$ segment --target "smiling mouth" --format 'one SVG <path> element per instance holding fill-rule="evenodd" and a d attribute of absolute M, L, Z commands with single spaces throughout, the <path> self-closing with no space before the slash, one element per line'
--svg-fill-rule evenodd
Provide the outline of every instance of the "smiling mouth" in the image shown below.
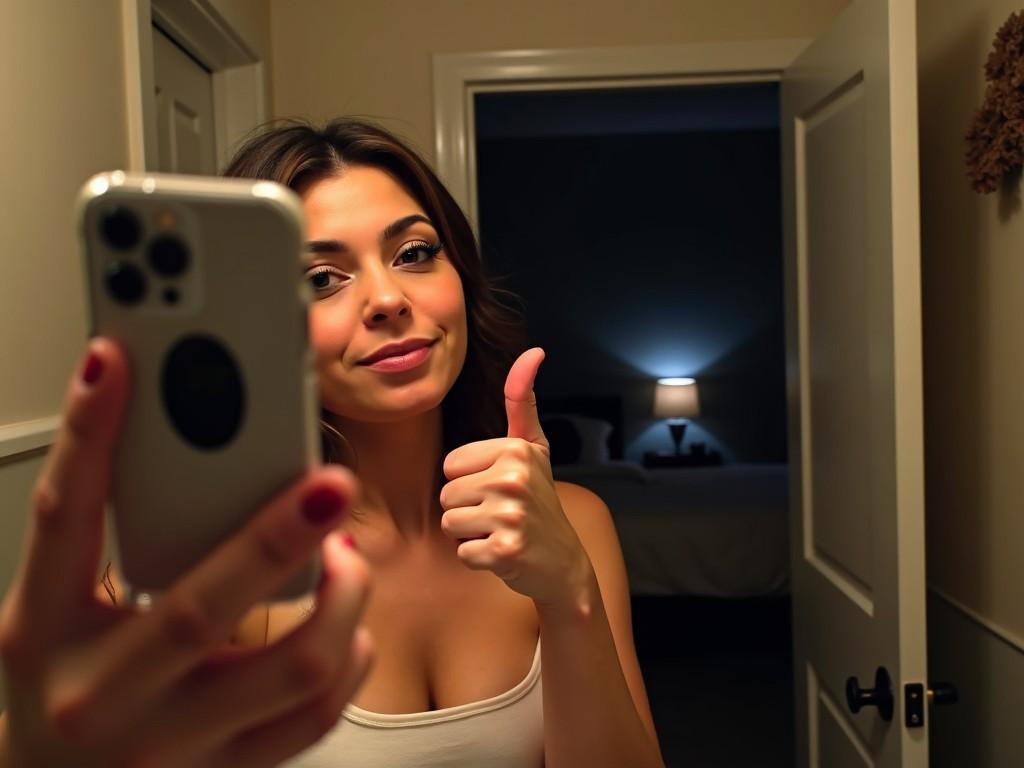
<path fill-rule="evenodd" d="M 432 346 L 436 343 L 437 339 L 418 343 L 414 346 L 398 351 L 392 351 L 383 355 L 376 353 L 358 362 L 358 364 L 367 366 L 375 364 L 382 361 L 406 356 L 412 353 Z"/>
<path fill-rule="evenodd" d="M 359 363 L 363 366 L 377 371 L 388 372 L 401 372 L 418 368 L 430 356 L 432 348 L 437 340 L 418 346 L 404 352 L 390 355 L 369 362 Z"/>

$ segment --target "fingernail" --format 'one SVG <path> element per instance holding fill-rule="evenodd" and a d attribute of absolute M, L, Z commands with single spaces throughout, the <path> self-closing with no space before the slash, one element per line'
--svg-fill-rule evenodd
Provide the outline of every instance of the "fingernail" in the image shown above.
<path fill-rule="evenodd" d="M 358 548 L 354 539 L 351 535 L 347 533 L 343 533 L 341 536 L 342 541 L 346 547 L 358 551 Z"/>
<path fill-rule="evenodd" d="M 307 495 L 302 504 L 302 513 L 307 522 L 316 526 L 323 525 L 333 518 L 339 516 L 345 504 L 345 498 L 335 489 L 328 487 L 321 487 L 315 489 Z"/>
<path fill-rule="evenodd" d="M 90 352 L 82 369 L 82 378 L 85 383 L 89 385 L 95 384 L 99 379 L 103 371 L 103 360 L 94 352 Z"/>

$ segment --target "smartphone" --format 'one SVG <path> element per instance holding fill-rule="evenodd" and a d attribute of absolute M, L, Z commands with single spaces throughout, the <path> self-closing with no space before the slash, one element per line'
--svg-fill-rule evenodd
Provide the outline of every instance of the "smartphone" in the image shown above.
<path fill-rule="evenodd" d="M 89 334 L 113 338 L 126 350 L 131 370 L 131 396 L 115 453 L 110 501 L 118 568 L 134 594 L 162 592 L 246 522 L 264 503 L 319 462 L 318 411 L 314 357 L 308 338 L 308 310 L 312 293 L 305 278 L 304 221 L 300 202 L 292 191 L 274 182 L 163 174 L 133 174 L 115 171 L 94 176 L 83 185 L 75 209 L 83 258 Z M 319 577 L 320 561 L 315 557 L 276 597 L 288 599 L 313 591 Z"/>

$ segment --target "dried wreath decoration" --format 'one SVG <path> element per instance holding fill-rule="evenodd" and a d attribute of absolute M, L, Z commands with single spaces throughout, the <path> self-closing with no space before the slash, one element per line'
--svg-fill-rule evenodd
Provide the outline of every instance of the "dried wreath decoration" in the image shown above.
<path fill-rule="evenodd" d="M 974 190 L 980 193 L 990 193 L 997 190 L 1002 179 L 1024 167 L 1024 15 L 1013 13 L 998 31 L 985 66 L 987 85 L 983 104 L 976 114 L 966 137 L 968 148 L 966 153 L 967 175 Z"/>

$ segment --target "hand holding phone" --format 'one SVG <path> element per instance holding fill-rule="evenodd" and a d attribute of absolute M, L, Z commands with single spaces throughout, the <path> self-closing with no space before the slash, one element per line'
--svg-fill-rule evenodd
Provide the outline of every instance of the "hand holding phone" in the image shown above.
<path fill-rule="evenodd" d="M 82 247 L 90 334 L 114 338 L 126 352 L 134 383 L 115 457 L 112 502 L 120 570 L 135 592 L 161 591 L 243 524 L 256 507 L 318 462 L 316 374 L 308 334 L 309 287 L 303 276 L 305 262 L 302 207 L 294 193 L 274 182 L 155 174 L 134 175 L 118 171 L 96 175 L 83 186 L 76 210 Z M 282 589 L 281 598 L 309 593 L 319 576 L 315 558 Z"/>
<path fill-rule="evenodd" d="M 144 757 L 157 764 L 271 766 L 312 745 L 336 720 L 367 672 L 371 651 L 368 633 L 357 626 L 366 598 L 368 571 L 365 561 L 331 533 L 358 492 L 357 480 L 343 467 L 310 469 L 248 517 L 247 522 L 174 583 L 150 610 L 104 604 L 94 596 L 102 539 L 103 508 L 117 468 L 115 450 L 131 399 L 130 366 L 122 347 L 102 337 L 89 344 L 89 354 L 68 385 L 60 431 L 35 486 L 26 552 L 0 609 L 0 653 L 7 690 L 7 711 L 0 727 L 0 766 L 104 766 L 134 763 Z M 238 652 L 224 644 L 238 621 L 256 602 L 268 599 L 300 571 L 319 547 L 324 564 L 315 612 L 292 633 L 265 649 Z M 317 659 L 316 674 L 310 674 L 310 659 Z"/>

